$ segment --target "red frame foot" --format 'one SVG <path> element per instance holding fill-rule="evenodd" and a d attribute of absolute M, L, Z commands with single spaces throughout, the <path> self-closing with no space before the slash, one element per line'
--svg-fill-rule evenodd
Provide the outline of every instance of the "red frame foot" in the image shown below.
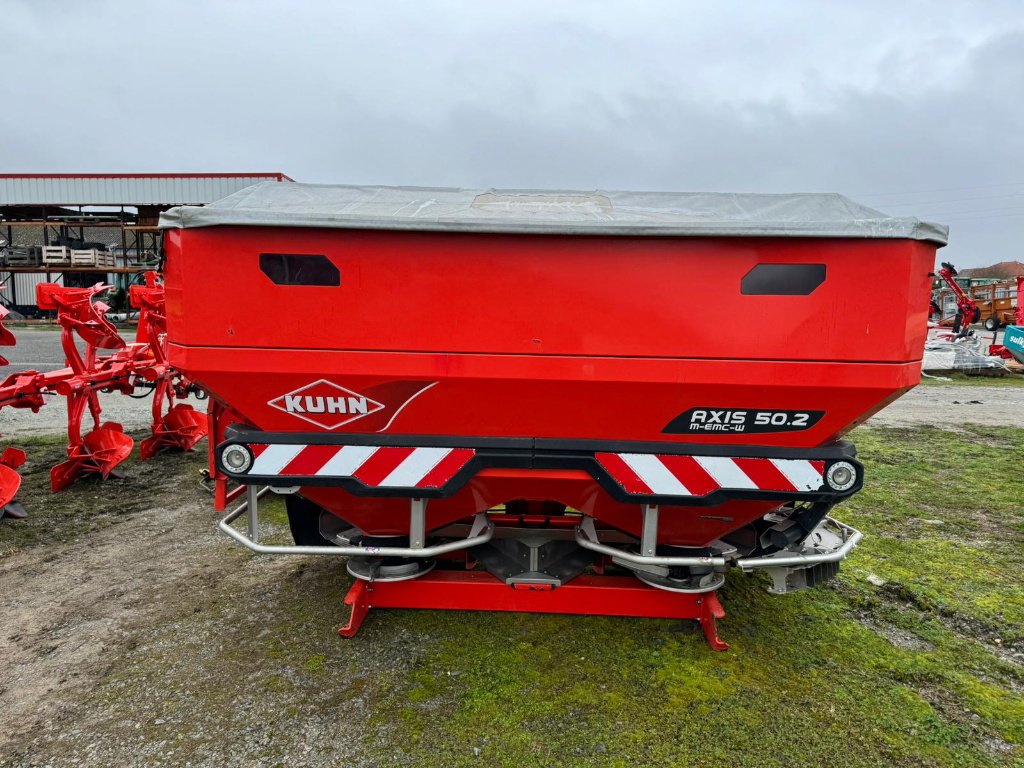
<path fill-rule="evenodd" d="M 715 651 L 726 651 L 730 646 L 718 637 L 716 619 L 723 618 L 725 613 L 715 592 L 688 594 L 656 589 L 644 584 L 633 577 L 582 575 L 557 588 L 512 588 L 485 571 L 435 570 L 415 579 L 395 582 L 370 582 L 355 580 L 344 601 L 351 611 L 348 623 L 339 630 L 340 635 L 350 638 L 356 635 L 371 608 L 407 608 L 443 610 L 474 610 L 683 619 L 693 619 L 699 622 L 709 645 Z"/>
<path fill-rule="evenodd" d="M 368 597 L 368 593 L 371 589 L 368 582 L 357 579 L 347 594 L 344 603 L 350 607 L 350 615 L 347 624 L 339 629 L 339 634 L 349 638 L 354 637 L 360 628 L 371 607 Z"/>
<path fill-rule="evenodd" d="M 702 600 L 698 601 L 701 606 L 701 614 L 698 619 L 709 646 L 714 650 L 719 652 L 728 650 L 730 646 L 718 637 L 716 619 L 725 617 L 725 612 L 719 600 L 716 592 L 710 592 L 701 595 Z"/>

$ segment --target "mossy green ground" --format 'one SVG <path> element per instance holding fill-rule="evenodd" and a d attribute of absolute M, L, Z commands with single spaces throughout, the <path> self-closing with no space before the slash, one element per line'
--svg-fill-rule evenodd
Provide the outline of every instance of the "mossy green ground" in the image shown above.
<path fill-rule="evenodd" d="M 866 536 L 831 585 L 780 598 L 766 594 L 767 579 L 732 573 L 720 594 L 728 615 L 719 625 L 732 650 L 714 654 L 691 622 L 468 612 L 375 611 L 354 640 L 338 639 L 342 598 L 351 581 L 334 561 L 239 556 L 236 576 L 195 596 L 195 608 L 148 631 L 135 647 L 123 649 L 82 707 L 109 744 L 130 744 L 136 758 L 151 747 L 178 764 L 214 764 L 227 755 L 250 754 L 262 764 L 581 766 L 1024 766 L 1024 430 L 966 427 L 965 431 L 860 429 L 853 436 L 867 471 L 865 490 L 834 513 Z M 278 502 L 264 519 L 283 536 L 285 521 Z M 201 456 L 178 473 L 190 480 Z"/>

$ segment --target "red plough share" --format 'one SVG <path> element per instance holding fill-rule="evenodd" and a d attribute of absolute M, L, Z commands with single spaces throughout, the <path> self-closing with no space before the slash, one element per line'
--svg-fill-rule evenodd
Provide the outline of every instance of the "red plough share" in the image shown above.
<path fill-rule="evenodd" d="M 717 594 L 730 570 L 766 572 L 777 595 L 832 579 L 862 534 L 831 516 L 837 505 L 861 489 L 865 473 L 845 433 L 919 383 L 933 264 L 945 227 L 888 216 L 835 195 L 752 195 L 335 187 L 289 183 L 258 185 L 209 206 L 175 208 L 165 213 L 168 362 L 210 393 L 210 456 L 218 509 L 243 493 L 247 499 L 220 522 L 222 531 L 255 552 L 343 557 L 354 583 L 346 600 L 351 615 L 341 634 L 352 636 L 374 607 L 520 611 L 695 619 L 717 651 L 725 648 L 714 624 L 724 615 Z M 261 543 L 257 503 L 265 493 L 284 494 L 295 547 Z M 863 264 L 892 277 L 884 294 L 860 291 Z M 714 316 L 692 311 L 694 293 L 713 298 Z M 245 515 L 247 531 L 232 525 Z"/>
<path fill-rule="evenodd" d="M 25 513 L 20 504 L 14 500 L 21 484 L 21 478 L 17 470 L 24 462 L 26 458 L 25 452 L 15 447 L 7 447 L 0 455 L 0 518 L 4 517 L 21 518 L 25 517 Z M 14 346 L 17 342 L 12 332 L 4 326 L 4 320 L 9 314 L 9 310 L 0 305 L 0 346 Z M 5 366 L 9 364 L 6 358 L 0 355 L 0 366 Z"/>

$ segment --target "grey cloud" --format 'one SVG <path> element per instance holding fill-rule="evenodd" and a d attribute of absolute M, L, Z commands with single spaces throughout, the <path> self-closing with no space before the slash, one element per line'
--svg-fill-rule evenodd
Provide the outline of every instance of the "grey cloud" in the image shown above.
<path fill-rule="evenodd" d="M 1024 219 L 1024 7 L 1014 3 L 842 3 L 732 4 L 624 3 L 410 4 L 268 3 L 89 4 L 16 2 L 7 13 L 10 45 L 0 51 L 2 69 L 30 73 L 0 83 L 0 163 L 7 172 L 281 170 L 305 181 L 443 185 L 787 191 L 835 190 L 881 209 L 950 223 L 952 244 L 942 255 L 966 266 L 1018 257 Z"/>

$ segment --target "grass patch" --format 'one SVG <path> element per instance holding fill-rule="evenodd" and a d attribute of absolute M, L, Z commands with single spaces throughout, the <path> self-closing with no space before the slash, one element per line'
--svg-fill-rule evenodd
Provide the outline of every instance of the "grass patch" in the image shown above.
<path fill-rule="evenodd" d="M 866 533 L 866 544 L 848 564 L 847 572 L 855 576 L 870 571 L 887 582 L 882 596 L 912 605 L 939 616 L 974 622 L 992 639 L 1011 644 L 1024 642 L 1024 470 L 1024 430 L 966 425 L 962 434 L 931 428 L 913 430 L 861 429 L 854 436 L 868 473 L 864 490 L 839 509 L 840 516 Z M 848 578 L 844 580 L 863 597 L 877 592 L 862 579 Z"/>

